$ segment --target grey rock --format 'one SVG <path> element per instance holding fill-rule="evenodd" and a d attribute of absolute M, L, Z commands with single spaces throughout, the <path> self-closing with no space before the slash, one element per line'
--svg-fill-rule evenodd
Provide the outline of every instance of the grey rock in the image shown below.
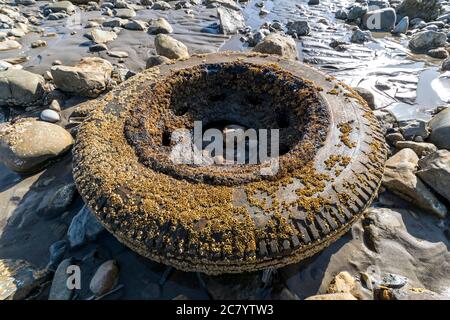
<path fill-rule="evenodd" d="M 128 57 L 130 55 L 126 52 L 124 51 L 108 51 L 107 53 L 110 57 L 123 59 Z"/>
<path fill-rule="evenodd" d="M 268 29 L 261 29 L 253 33 L 248 37 L 247 41 L 250 47 L 254 47 L 255 46 L 263 40 L 270 32 Z"/>
<path fill-rule="evenodd" d="M 372 31 L 381 32 L 389 32 L 393 30 L 395 26 L 396 20 L 397 19 L 395 11 L 393 8 L 386 8 L 384 9 L 374 10 L 366 13 L 363 18 L 363 23 L 364 27 Z"/>
<path fill-rule="evenodd" d="M 149 57 L 146 63 L 146 69 L 149 68 L 160 65 L 160 64 L 167 63 L 171 61 L 172 60 L 164 56 L 159 56 L 159 55 L 157 56 L 153 56 Z"/>
<path fill-rule="evenodd" d="M 402 287 L 406 285 L 408 281 L 409 280 L 405 277 L 400 275 L 389 273 L 383 277 L 379 283 L 379 285 L 390 288 L 397 289 Z"/>
<path fill-rule="evenodd" d="M 447 37 L 445 33 L 441 32 L 433 31 L 429 30 L 427 31 L 419 32 L 413 36 L 409 42 L 409 48 L 414 52 L 419 53 L 423 53 L 428 51 L 428 50 L 444 46 L 447 40 Z"/>
<path fill-rule="evenodd" d="M 350 41 L 354 43 L 362 44 L 363 43 L 372 40 L 372 36 L 370 31 L 363 31 L 359 29 L 357 29 L 353 31 Z"/>
<path fill-rule="evenodd" d="M 170 10 L 172 8 L 170 4 L 164 1 L 157 1 L 153 4 L 152 9 L 155 10 Z"/>
<path fill-rule="evenodd" d="M 397 122 L 397 120 L 394 114 L 388 110 L 384 109 L 380 109 L 378 110 L 374 110 L 374 114 L 380 122 L 381 128 L 384 134 L 386 134 L 389 130 L 393 128 Z"/>
<path fill-rule="evenodd" d="M 448 106 L 447 108 L 438 113 L 430 120 L 429 125 L 431 132 L 429 140 L 439 148 L 444 149 L 450 150 L 450 109 Z"/>
<path fill-rule="evenodd" d="M 419 157 L 422 157 L 437 151 L 437 147 L 434 145 L 430 143 L 421 142 L 405 141 L 398 141 L 395 145 L 396 148 L 400 150 L 406 148 L 412 149 Z"/>
<path fill-rule="evenodd" d="M 56 216 L 61 214 L 67 210 L 74 200 L 77 193 L 76 189 L 75 184 L 71 183 L 64 186 L 58 189 L 55 193 L 49 200 L 46 208 L 43 215 L 47 218 L 52 218 Z"/>
<path fill-rule="evenodd" d="M 369 7 L 358 4 L 354 4 L 349 10 L 347 13 L 347 20 L 350 21 L 356 21 L 363 18 L 363 17 L 367 12 Z"/>
<path fill-rule="evenodd" d="M 75 66 L 53 66 L 51 69 L 51 73 L 53 77 L 56 87 L 65 92 L 88 97 L 96 97 L 106 89 L 110 79 L 112 70 L 112 66 L 111 63 L 103 59 L 95 57 L 87 57 L 89 58 L 84 58 Z"/>
<path fill-rule="evenodd" d="M 51 10 L 51 12 L 65 12 L 69 14 L 73 14 L 75 12 L 76 8 L 70 1 L 60 1 L 56 2 L 48 4 L 47 9 Z"/>
<path fill-rule="evenodd" d="M 439 150 L 427 156 L 419 161 L 419 166 L 420 170 L 416 173 L 423 181 L 439 194 L 445 198 L 450 202 L 450 151 L 446 150 Z"/>
<path fill-rule="evenodd" d="M 70 266 L 75 264 L 73 258 L 69 258 L 64 260 L 59 264 L 54 276 L 51 287 L 48 299 L 51 300 L 71 300 L 75 292 L 75 289 L 69 289 L 67 285 L 68 279 L 70 275 L 67 271 Z"/>
<path fill-rule="evenodd" d="M 47 269 L 51 271 L 55 271 L 59 264 L 62 260 L 67 249 L 67 241 L 63 240 L 61 240 L 52 244 L 49 249 L 50 257 L 49 262 L 47 265 Z"/>
<path fill-rule="evenodd" d="M 411 19 L 420 18 L 426 21 L 430 21 L 435 20 L 441 15 L 442 11 L 442 6 L 439 0 L 403 0 L 400 5 L 396 7 L 397 14 L 401 17 L 407 16 Z"/>
<path fill-rule="evenodd" d="M 45 92 L 44 87 L 45 80 L 42 76 L 23 70 L 11 68 L 0 72 L 0 105 L 19 106 L 26 106 L 37 103 L 41 101 Z"/>
<path fill-rule="evenodd" d="M 425 139 L 428 137 L 429 133 L 427 122 L 422 120 L 410 120 L 406 121 L 403 121 L 399 122 L 399 126 L 402 133 L 404 137 L 408 140 L 413 140 L 415 137 L 420 136 L 424 138 Z"/>
<path fill-rule="evenodd" d="M 243 16 L 241 12 L 227 8 L 220 7 L 216 9 L 219 18 L 220 26 L 220 30 L 223 34 L 227 35 L 232 34 L 236 34 L 240 28 L 245 28 L 245 21 Z"/>
<path fill-rule="evenodd" d="M 55 12 L 57 13 L 52 13 L 47 16 L 48 20 L 59 20 L 67 18 L 69 16 L 64 12 Z"/>
<path fill-rule="evenodd" d="M 335 18 L 341 20 L 346 20 L 348 16 L 347 11 L 343 10 L 344 9 L 341 9 L 337 10 L 335 14 Z"/>
<path fill-rule="evenodd" d="M 16 49 L 20 49 L 22 47 L 20 43 L 14 40 L 8 39 L 6 40 L 0 41 L 0 52 L 3 51 L 7 51 Z"/>
<path fill-rule="evenodd" d="M 186 46 L 181 42 L 165 34 L 158 34 L 155 38 L 155 46 L 157 54 L 164 56 L 170 59 L 188 58 L 189 56 L 188 50 Z"/>
<path fill-rule="evenodd" d="M 146 30 L 148 25 L 147 24 L 145 21 L 139 20 L 133 20 L 127 23 L 123 26 L 125 29 L 137 31 L 142 31 Z"/>
<path fill-rule="evenodd" d="M 112 18 L 112 19 L 107 20 L 102 23 L 103 28 L 104 27 L 115 28 L 119 27 L 123 27 L 128 21 L 127 19 L 116 18 Z"/>
<path fill-rule="evenodd" d="M 272 33 L 267 36 L 259 43 L 254 47 L 252 51 L 263 53 L 279 55 L 288 59 L 297 60 L 298 53 L 295 41 L 290 37 L 283 36 L 279 33 Z"/>
<path fill-rule="evenodd" d="M 148 29 L 148 33 L 151 34 L 158 34 L 160 33 L 169 34 L 173 32 L 173 28 L 172 27 L 167 20 L 161 17 L 160 18 L 151 20 Z"/>
<path fill-rule="evenodd" d="M 94 44 L 89 47 L 89 51 L 92 52 L 96 52 L 107 51 L 108 49 L 107 45 L 103 43 L 98 43 L 100 44 Z"/>
<path fill-rule="evenodd" d="M 407 17 L 403 17 L 395 27 L 392 33 L 397 34 L 404 34 L 408 31 L 409 25 L 409 17 L 405 16 Z"/>
<path fill-rule="evenodd" d="M 387 160 L 385 171 L 382 181 L 383 186 L 395 194 L 409 202 L 427 211 L 436 215 L 440 218 L 444 218 L 447 213 L 447 209 L 433 194 L 415 174 L 417 170 L 417 166 L 419 159 L 415 152 L 410 149 L 406 148 L 401 150 L 392 157 Z"/>
<path fill-rule="evenodd" d="M 110 42 L 116 39 L 117 38 L 117 34 L 115 32 L 111 31 L 107 31 L 96 28 L 92 30 L 91 30 L 88 36 L 92 41 L 98 44 L 102 44 Z"/>
<path fill-rule="evenodd" d="M 300 37 L 302 36 L 306 36 L 311 32 L 311 28 L 307 20 L 300 20 L 298 21 L 288 22 L 286 26 L 288 30 L 287 34 L 295 34 Z"/>
<path fill-rule="evenodd" d="M 97 219 L 85 205 L 79 212 L 78 214 L 74 216 L 68 230 L 67 235 L 71 248 L 83 245 L 86 241 L 90 241 L 95 240 L 100 233 L 104 230 L 104 228 Z"/>
<path fill-rule="evenodd" d="M 58 157 L 70 150 L 74 142 L 72 136 L 64 129 L 59 126 L 53 124 L 32 119 L 23 119 L 12 124 L 5 125 L 0 128 L 0 160 L 10 169 L 22 173 L 31 173 L 44 167 L 50 160 Z"/>
<path fill-rule="evenodd" d="M 122 9 L 114 9 L 113 12 L 114 16 L 120 18 L 124 19 L 128 19 L 132 18 L 136 16 L 136 12 L 132 9 L 124 8 Z"/>
<path fill-rule="evenodd" d="M 49 109 L 44 109 L 40 114 L 40 118 L 41 120 L 54 123 L 60 121 L 60 117 L 59 113 L 53 110 Z"/>

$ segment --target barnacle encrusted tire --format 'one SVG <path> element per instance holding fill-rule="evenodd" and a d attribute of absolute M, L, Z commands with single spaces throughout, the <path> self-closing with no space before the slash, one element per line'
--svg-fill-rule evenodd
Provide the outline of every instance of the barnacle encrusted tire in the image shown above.
<path fill-rule="evenodd" d="M 74 177 L 80 194 L 105 227 L 122 242 L 141 255 L 185 271 L 198 271 L 210 274 L 234 273 L 281 267 L 304 259 L 322 250 L 343 235 L 360 216 L 375 196 L 383 174 L 386 150 L 379 124 L 363 99 L 347 86 L 301 63 L 266 55 L 227 52 L 216 54 L 194 56 L 187 60 L 151 68 L 133 77 L 100 99 L 93 102 L 93 112 L 79 129 L 74 150 Z M 169 159 L 173 144 L 169 136 L 176 129 L 192 129 L 195 120 L 207 123 L 227 121 L 255 128 L 280 129 L 280 168 L 275 176 L 262 175 L 260 170 L 264 163 L 256 164 L 198 166 L 189 164 L 175 164 Z"/>

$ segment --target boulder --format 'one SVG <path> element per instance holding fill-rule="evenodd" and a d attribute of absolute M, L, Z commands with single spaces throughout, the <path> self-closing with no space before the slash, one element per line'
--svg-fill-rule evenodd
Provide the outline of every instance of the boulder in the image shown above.
<path fill-rule="evenodd" d="M 395 143 L 395 147 L 400 150 L 403 149 L 407 148 L 411 149 L 420 157 L 422 157 L 437 151 L 437 147 L 431 143 L 420 142 L 408 141 L 399 141 Z"/>
<path fill-rule="evenodd" d="M 7 40 L 0 41 L 0 51 L 6 51 L 10 50 L 19 49 L 22 47 L 20 43 L 14 40 L 6 39 Z"/>
<path fill-rule="evenodd" d="M 298 53 L 295 41 L 290 37 L 284 36 L 279 33 L 272 33 L 267 36 L 259 43 L 254 47 L 252 51 L 269 54 L 279 55 L 285 58 L 295 60 L 297 59 Z"/>
<path fill-rule="evenodd" d="M 347 13 L 347 19 L 349 22 L 356 21 L 363 18 L 363 16 L 367 13 L 368 9 L 369 8 L 365 5 L 356 4 L 352 5 Z"/>
<path fill-rule="evenodd" d="M 123 8 L 121 9 L 114 9 L 113 12 L 114 16 L 119 18 L 126 19 L 130 19 L 136 16 L 136 12 L 132 9 L 127 8 Z"/>
<path fill-rule="evenodd" d="M 429 141 L 439 147 L 437 148 L 450 150 L 450 107 L 447 108 L 438 113 L 432 118 L 428 124 L 431 130 L 431 135 L 430 133 Z"/>
<path fill-rule="evenodd" d="M 155 10 L 168 10 L 172 8 L 170 4 L 164 1 L 157 1 L 153 4 L 152 9 Z"/>
<path fill-rule="evenodd" d="M 415 176 L 419 159 L 415 152 L 411 149 L 406 148 L 401 150 L 385 162 L 386 164 L 385 173 L 383 177 L 382 184 L 389 190 L 409 202 L 416 205 L 425 210 L 436 215 L 441 218 L 445 217 L 447 213 L 447 209 L 433 194 L 419 178 Z"/>
<path fill-rule="evenodd" d="M 48 4 L 47 9 L 52 10 L 50 11 L 54 13 L 59 12 L 65 12 L 69 14 L 73 14 L 75 12 L 76 8 L 70 1 L 60 1 L 56 2 Z"/>
<path fill-rule="evenodd" d="M 0 160 L 9 168 L 20 173 L 31 173 L 44 167 L 50 160 L 60 156 L 69 150 L 73 144 L 73 138 L 66 130 L 57 125 L 32 119 L 26 118 L 16 122 L 0 127 Z"/>
<path fill-rule="evenodd" d="M 97 219 L 91 212 L 88 207 L 84 206 L 79 212 L 78 214 L 74 216 L 68 230 L 67 235 L 71 248 L 79 246 L 83 244 L 87 241 L 95 240 L 96 238 L 104 229 L 103 227 Z"/>
<path fill-rule="evenodd" d="M 158 34 L 160 33 L 169 34 L 173 32 L 173 28 L 172 27 L 167 20 L 161 17 L 160 18 L 151 20 L 148 29 L 148 33 L 151 34 Z"/>
<path fill-rule="evenodd" d="M 89 37 L 93 42 L 98 44 L 102 44 L 113 41 L 117 38 L 117 34 L 115 32 L 111 31 L 106 31 L 98 28 L 94 28 L 89 34 Z"/>
<path fill-rule="evenodd" d="M 45 81 L 42 76 L 23 70 L 11 68 L 0 72 L 0 105 L 19 106 L 28 106 L 37 103 L 41 101 L 45 92 L 44 87 Z"/>
<path fill-rule="evenodd" d="M 420 18 L 426 21 L 432 21 L 437 19 L 441 15 L 442 11 L 442 6 L 439 0 L 403 0 L 396 8 L 397 14 L 401 17 L 407 16 L 411 19 Z"/>
<path fill-rule="evenodd" d="M 155 38 L 155 46 L 157 54 L 164 56 L 170 59 L 174 59 L 189 58 L 189 54 L 188 49 L 183 43 L 165 34 L 158 34 Z"/>
<path fill-rule="evenodd" d="M 429 30 L 423 31 L 416 34 L 410 39 L 409 43 L 409 47 L 413 52 L 418 53 L 425 53 L 431 49 L 441 47 L 445 45 L 447 40 L 447 36 L 446 33 Z"/>
<path fill-rule="evenodd" d="M 238 30 L 245 27 L 245 21 L 243 16 L 241 12 L 232 9 L 220 7 L 216 9 L 219 18 L 220 26 L 220 30 L 224 35 L 237 34 Z"/>
<path fill-rule="evenodd" d="M 393 30 L 395 26 L 396 20 L 397 19 L 395 11 L 393 8 L 385 8 L 382 9 L 370 11 L 365 14 L 363 18 L 363 23 L 364 27 L 372 31 L 381 32 L 389 32 Z"/>
<path fill-rule="evenodd" d="M 357 29 L 353 31 L 350 41 L 353 43 L 363 44 L 365 42 L 372 40 L 372 36 L 371 32 L 367 30 L 365 31 L 363 31 L 358 28 Z"/>
<path fill-rule="evenodd" d="M 445 198 L 450 202 L 450 151 L 446 150 L 439 150 L 427 156 L 419 161 L 419 170 L 417 174 L 423 181 L 435 191 L 439 194 Z"/>
<path fill-rule="evenodd" d="M 71 257 L 62 261 L 58 266 L 55 273 L 50 290 L 48 300 L 71 300 L 74 293 L 74 289 L 68 288 L 67 283 L 68 279 L 71 275 L 66 272 L 70 266 L 74 264 L 74 261 Z"/>
<path fill-rule="evenodd" d="M 296 21 L 288 22 L 286 26 L 288 31 L 286 32 L 289 34 L 293 35 L 295 34 L 300 37 L 302 36 L 306 36 L 311 32 L 311 28 L 307 20 L 300 20 Z"/>
<path fill-rule="evenodd" d="M 106 90 L 112 71 L 112 67 L 111 63 L 103 59 L 95 57 L 88 57 L 83 59 L 75 66 L 56 66 L 52 67 L 51 72 L 56 87 L 62 91 L 82 96 L 91 97 L 95 98 L 104 91 Z"/>

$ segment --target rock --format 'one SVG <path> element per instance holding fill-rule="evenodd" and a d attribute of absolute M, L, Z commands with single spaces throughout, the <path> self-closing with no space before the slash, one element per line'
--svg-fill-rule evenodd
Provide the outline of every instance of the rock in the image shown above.
<path fill-rule="evenodd" d="M 297 59 L 298 53 L 295 41 L 290 37 L 283 36 L 279 33 L 272 33 L 267 36 L 259 43 L 254 47 L 252 51 L 269 54 L 279 55 L 285 58 L 295 60 Z"/>
<path fill-rule="evenodd" d="M 145 21 L 139 20 L 134 20 L 130 21 L 123 26 L 125 29 L 137 31 L 143 31 L 147 29 L 147 24 Z"/>
<path fill-rule="evenodd" d="M 52 244 L 49 249 L 50 256 L 49 263 L 48 263 L 46 268 L 51 271 L 55 271 L 58 265 L 59 265 L 63 258 L 68 246 L 67 245 L 67 241 L 65 240 L 61 240 Z"/>
<path fill-rule="evenodd" d="M 447 108 L 438 113 L 432 118 L 428 124 L 431 130 L 431 135 L 430 133 L 429 141 L 439 147 L 437 148 L 450 150 L 450 107 Z"/>
<path fill-rule="evenodd" d="M 434 145 L 430 143 L 419 142 L 407 141 L 398 141 L 395 145 L 396 148 L 400 150 L 403 149 L 407 148 L 411 149 L 420 157 L 422 157 L 434 152 L 437 151 L 437 147 Z"/>
<path fill-rule="evenodd" d="M 75 184 L 71 183 L 63 186 L 56 191 L 54 195 L 50 198 L 46 207 L 43 214 L 44 218 L 52 218 L 57 216 L 61 214 L 67 210 L 74 200 L 77 193 L 76 189 Z"/>
<path fill-rule="evenodd" d="M 0 41 L 0 51 L 6 51 L 10 50 L 19 49 L 22 47 L 20 43 L 14 40 L 8 40 L 10 39 L 6 40 Z"/>
<path fill-rule="evenodd" d="M 126 8 L 122 8 L 124 9 L 114 9 L 113 12 L 114 16 L 119 18 L 126 19 L 130 19 L 136 16 L 136 12 L 132 9 Z"/>
<path fill-rule="evenodd" d="M 433 31 L 429 30 L 427 31 L 423 31 L 418 33 L 413 36 L 409 42 L 409 47 L 413 52 L 420 53 L 424 53 L 432 49 L 444 46 L 447 40 L 447 37 L 445 33 L 441 32 Z"/>
<path fill-rule="evenodd" d="M 50 3 L 46 8 L 50 10 L 54 13 L 57 12 L 64 12 L 68 14 L 72 14 L 75 12 L 76 8 L 70 1 L 57 1 L 59 2 Z"/>
<path fill-rule="evenodd" d="M 333 280 L 330 284 L 328 288 L 327 293 L 349 293 L 353 290 L 356 285 L 356 281 L 348 272 L 344 271 L 345 272 L 340 272 Z"/>
<path fill-rule="evenodd" d="M 444 61 L 443 62 L 441 68 L 442 71 L 450 71 L 450 58 L 448 58 Z"/>
<path fill-rule="evenodd" d="M 58 100 L 54 99 L 56 100 L 52 100 L 51 105 L 50 103 L 49 109 L 53 110 L 57 112 L 60 112 L 61 110 L 61 106 Z"/>
<path fill-rule="evenodd" d="M 189 58 L 188 48 L 181 42 L 165 34 L 158 34 L 155 38 L 155 46 L 157 54 L 164 56 L 170 59 L 174 59 Z"/>
<path fill-rule="evenodd" d="M 5 300 L 22 300 L 26 298 L 31 294 L 33 290 L 39 289 L 40 286 L 49 279 L 50 274 L 45 270 L 38 269 L 26 261 L 25 260 L 7 259 L 0 259 L 0 301 Z"/>
<path fill-rule="evenodd" d="M 335 18 L 341 20 L 346 20 L 348 15 L 346 11 L 342 9 L 339 9 L 335 14 Z"/>
<path fill-rule="evenodd" d="M 449 300 L 449 296 L 443 295 L 421 288 L 410 288 L 405 290 L 403 289 L 398 290 L 398 289 L 388 291 L 388 294 L 385 295 L 391 300 Z"/>
<path fill-rule="evenodd" d="M 318 0 L 309 0 L 308 3 L 308 5 L 317 5 L 321 2 Z"/>
<path fill-rule="evenodd" d="M 425 139 L 427 138 L 429 134 L 429 130 L 426 122 L 422 120 L 409 120 L 407 121 L 403 121 L 399 122 L 400 131 L 401 131 L 406 140 L 413 140 L 414 138 L 419 136 Z"/>
<path fill-rule="evenodd" d="M 168 63 L 172 60 L 166 57 L 162 56 L 157 55 L 159 56 L 153 56 L 149 57 L 146 63 L 146 69 L 149 68 L 165 63 Z"/>
<path fill-rule="evenodd" d="M 107 51 L 108 49 L 107 45 L 103 43 L 99 43 L 101 44 L 94 44 L 89 47 L 89 51 L 92 52 L 96 52 Z"/>
<path fill-rule="evenodd" d="M 424 158 L 419 161 L 419 170 L 417 174 L 423 181 L 435 191 L 439 194 L 445 198 L 450 202 L 450 151 L 444 150 L 440 150 L 428 155 Z"/>
<path fill-rule="evenodd" d="M 373 93 L 369 90 L 361 87 L 355 87 L 354 90 L 366 101 L 368 105 L 372 110 L 375 109 L 376 105 L 375 104 L 375 97 Z"/>
<path fill-rule="evenodd" d="M 43 40 L 37 40 L 31 43 L 31 48 L 36 48 L 43 47 L 47 46 L 47 42 Z"/>
<path fill-rule="evenodd" d="M 102 23 L 102 26 L 105 27 L 115 28 L 119 27 L 123 27 L 128 21 L 127 19 L 116 18 L 112 18 L 112 19 L 107 20 Z"/>
<path fill-rule="evenodd" d="M 389 145 L 394 146 L 395 146 L 397 142 L 401 141 L 405 141 L 404 137 L 403 136 L 400 132 L 394 132 L 396 133 L 391 133 L 386 135 L 385 138 Z M 400 147 L 399 149 L 401 149 Z"/>
<path fill-rule="evenodd" d="M 100 233 L 105 229 L 103 227 L 100 223 L 88 208 L 85 205 L 79 212 L 78 214 L 74 216 L 68 230 L 67 235 L 71 248 L 79 246 L 83 244 L 87 241 L 95 240 Z"/>
<path fill-rule="evenodd" d="M 247 40 L 249 46 L 252 47 L 256 46 L 259 43 L 269 34 L 270 34 L 270 31 L 267 29 L 261 29 L 257 31 L 249 35 L 249 36 Z"/>
<path fill-rule="evenodd" d="M 18 5 L 22 5 L 26 6 L 35 4 L 37 2 L 34 0 L 15 0 L 15 4 Z"/>
<path fill-rule="evenodd" d="M 206 3 L 207 7 L 211 8 L 215 7 L 219 7 L 219 6 L 231 9 L 236 11 L 240 11 L 240 8 L 236 1 L 232 0 L 206 0 Z"/>
<path fill-rule="evenodd" d="M 370 31 L 363 31 L 359 29 L 357 29 L 353 31 L 350 41 L 353 43 L 356 43 L 361 44 L 368 41 L 372 40 L 372 36 Z"/>
<path fill-rule="evenodd" d="M 150 23 L 148 30 L 149 35 L 150 34 L 158 34 L 160 33 L 169 34 L 173 32 L 173 28 L 172 27 L 167 20 L 161 17 L 161 18 L 151 20 Z"/>
<path fill-rule="evenodd" d="M 107 54 L 111 57 L 123 59 L 128 57 L 130 55 L 126 52 L 124 51 L 108 51 Z"/>
<path fill-rule="evenodd" d="M 157 1 L 153 4 L 152 9 L 155 10 L 170 10 L 172 8 L 170 4 L 164 1 Z"/>
<path fill-rule="evenodd" d="M 393 8 L 385 8 L 382 9 L 370 11 L 365 14 L 363 18 L 363 23 L 364 27 L 372 31 L 381 32 L 389 32 L 393 30 L 395 26 L 396 20 L 397 19 L 395 11 Z"/>
<path fill-rule="evenodd" d="M 357 4 L 354 4 L 349 10 L 347 13 L 347 19 L 349 22 L 356 21 L 363 18 L 363 17 L 367 12 L 369 7 Z"/>
<path fill-rule="evenodd" d="M 97 296 L 101 296 L 110 291 L 117 285 L 118 281 L 119 273 L 119 269 L 116 260 L 108 260 L 101 265 L 97 270 L 91 280 L 89 287 L 92 292 Z"/>
<path fill-rule="evenodd" d="M 449 53 L 448 52 L 445 48 L 441 47 L 441 48 L 432 49 L 427 52 L 427 56 L 428 55 L 433 58 L 440 59 L 445 59 L 449 57 Z"/>
<path fill-rule="evenodd" d="M 240 28 L 245 28 L 245 21 L 243 16 L 241 12 L 227 8 L 220 7 L 216 9 L 219 18 L 220 26 L 220 30 L 223 34 L 227 35 L 232 34 L 236 34 Z"/>
<path fill-rule="evenodd" d="M 16 28 L 14 28 L 9 30 L 7 35 L 11 37 L 20 38 L 24 36 L 25 36 L 25 32 L 20 29 Z"/>
<path fill-rule="evenodd" d="M 413 150 L 406 148 L 401 150 L 392 157 L 386 161 L 385 173 L 382 180 L 382 184 L 389 190 L 409 202 L 415 204 L 421 208 L 435 214 L 440 218 L 444 218 L 447 214 L 447 210 L 443 204 L 437 199 L 419 178 L 415 175 L 419 158 Z"/>
<path fill-rule="evenodd" d="M 304 20 L 300 20 L 298 21 L 288 22 L 286 26 L 288 30 L 287 34 L 295 34 L 300 37 L 302 36 L 306 36 L 310 33 L 311 29 L 310 25 L 309 25 L 308 21 Z"/>
<path fill-rule="evenodd" d="M 56 111 L 49 109 L 44 109 L 40 114 L 40 118 L 41 120 L 54 123 L 60 121 L 60 115 Z"/>
<path fill-rule="evenodd" d="M 67 18 L 69 16 L 64 12 L 55 12 L 57 13 L 52 13 L 47 16 L 48 20 L 59 20 Z"/>
<path fill-rule="evenodd" d="M 388 272 L 381 280 L 378 284 L 380 286 L 396 289 L 400 288 L 406 285 L 408 281 L 409 280 L 405 277 L 400 275 L 389 273 Z"/>
<path fill-rule="evenodd" d="M 394 34 L 404 34 L 408 31 L 409 25 L 409 17 L 406 16 L 402 18 L 398 24 L 397 24 L 392 32 Z"/>
<path fill-rule="evenodd" d="M 42 100 L 45 92 L 44 87 L 45 81 L 43 77 L 39 75 L 23 70 L 12 68 L 0 72 L 0 105 L 19 106 L 26 106 L 38 103 Z"/>
<path fill-rule="evenodd" d="M 73 139 L 71 135 L 64 129 L 56 125 L 31 119 L 23 119 L 12 124 L 8 124 L 0 128 L 0 159 L 9 169 L 22 173 L 31 173 L 44 167 L 50 160 L 62 155 L 72 147 Z"/>
<path fill-rule="evenodd" d="M 437 19 L 441 14 L 441 7 L 440 0 L 403 0 L 400 5 L 396 7 L 397 14 L 401 17 L 407 16 L 411 19 L 420 18 L 426 21 L 432 21 Z"/>
<path fill-rule="evenodd" d="M 380 109 L 378 110 L 374 110 L 374 114 L 379 121 L 382 130 L 384 134 L 385 134 L 396 125 L 397 121 L 396 117 L 395 116 L 391 111 L 384 109 Z"/>
<path fill-rule="evenodd" d="M 51 71 L 56 87 L 63 91 L 82 96 L 91 97 L 96 97 L 106 89 L 110 78 L 111 77 L 112 67 L 111 63 L 103 59 L 95 57 L 83 58 L 76 66 L 52 66 Z"/>
<path fill-rule="evenodd" d="M 114 40 L 117 38 L 117 34 L 115 32 L 111 31 L 107 31 L 96 28 L 90 31 L 89 37 L 93 42 L 99 44 L 103 44 Z"/>
<path fill-rule="evenodd" d="M 51 287 L 48 299 L 51 300 L 71 300 L 73 296 L 75 289 L 69 289 L 67 285 L 67 281 L 71 274 L 67 273 L 69 266 L 74 265 L 74 260 L 71 258 L 69 258 L 64 260 L 59 264 L 54 276 Z"/>
<path fill-rule="evenodd" d="M 312 296 L 305 299 L 306 300 L 357 300 L 352 294 L 348 293 L 333 293 L 329 294 L 324 294 Z"/>
<path fill-rule="evenodd" d="M 447 24 L 450 20 L 450 12 L 449 12 L 447 13 L 446 13 L 438 17 L 436 20 L 439 21 L 447 22 Z"/>

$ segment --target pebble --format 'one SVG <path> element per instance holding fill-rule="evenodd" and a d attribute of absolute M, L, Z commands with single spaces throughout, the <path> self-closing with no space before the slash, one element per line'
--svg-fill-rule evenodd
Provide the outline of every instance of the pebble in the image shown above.
<path fill-rule="evenodd" d="M 119 270 L 116 260 L 108 260 L 101 265 L 97 270 L 91 280 L 89 287 L 92 293 L 96 296 L 101 296 L 112 290 L 116 286 L 118 282 L 119 274 Z"/>
<path fill-rule="evenodd" d="M 60 115 L 55 110 L 49 109 L 44 109 L 40 114 L 40 118 L 41 120 L 54 123 L 60 121 Z"/>

